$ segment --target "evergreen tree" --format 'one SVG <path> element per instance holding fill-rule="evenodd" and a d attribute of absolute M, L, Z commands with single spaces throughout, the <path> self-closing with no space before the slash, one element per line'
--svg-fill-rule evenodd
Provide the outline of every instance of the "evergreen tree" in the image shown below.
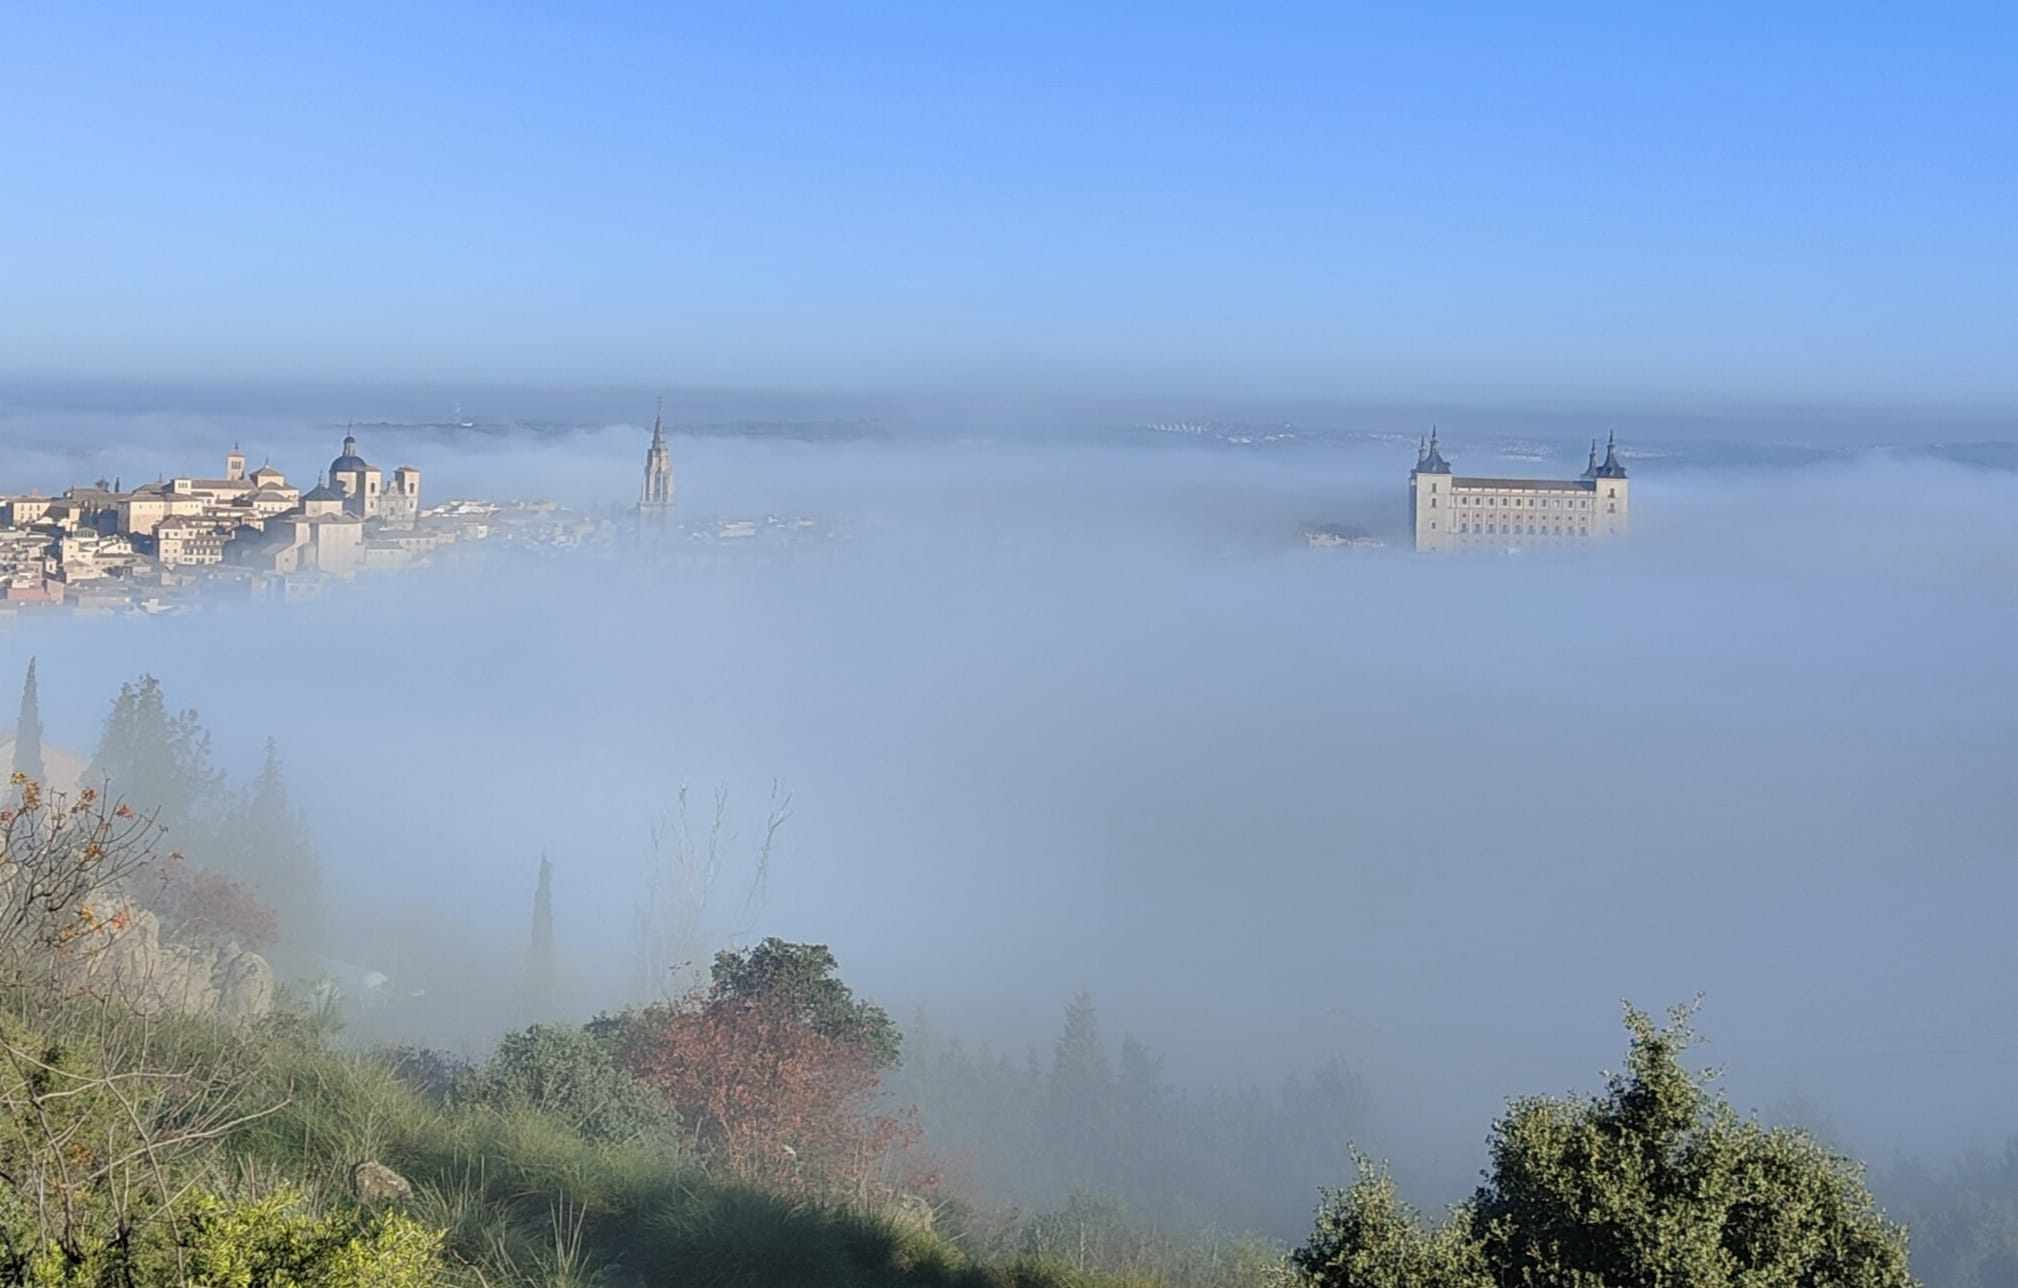
<path fill-rule="evenodd" d="M 149 674 L 123 685 L 105 722 L 89 776 L 90 781 L 143 813 L 153 814 L 170 831 L 173 845 L 186 846 L 186 829 L 219 794 L 223 776 L 210 766 L 210 738 L 194 709 L 170 715 L 159 680 Z"/>
<path fill-rule="evenodd" d="M 214 850 L 215 866 L 252 887 L 274 910 L 279 919 L 281 946 L 297 957 L 314 952 L 321 944 L 321 869 L 311 832 L 290 799 L 276 740 L 267 739 L 261 771 L 230 818 Z"/>
<path fill-rule="evenodd" d="M 1092 996 L 1082 989 L 1067 1007 L 1065 1030 L 1057 1041 L 1046 1092 L 1046 1128 L 1063 1172 L 1059 1179 L 1063 1189 L 1106 1190 L 1112 1188 L 1113 1079 Z"/>
<path fill-rule="evenodd" d="M 46 783 L 46 771 L 42 749 L 42 725 L 40 716 L 36 658 L 31 658 L 26 675 L 16 730 L 13 772 L 38 783 Z"/>
<path fill-rule="evenodd" d="M 550 1018 L 554 1006 L 556 987 L 556 972 L 552 900 L 552 864 L 546 855 L 542 853 L 534 898 L 531 933 L 527 963 L 527 1005 L 541 1019 Z"/>
<path fill-rule="evenodd" d="M 1880 1214 L 1857 1167 L 1794 1129 L 1770 1129 L 1740 1117 L 1681 1062 L 1690 1038 L 1687 1010 L 1677 1010 L 1666 1029 L 1630 1008 L 1625 1018 L 1632 1040 L 1626 1072 L 1613 1077 L 1603 1095 L 1584 1100 L 1517 1099 L 1493 1131 L 1485 1183 L 1439 1227 L 1424 1228 L 1380 1170 L 1366 1165 L 1353 1188 L 1326 1195 L 1314 1234 L 1294 1258 L 1316 1288 L 1491 1288 L 1494 1284 L 1608 1288 L 1806 1288 L 1810 1285 L 1913 1288 L 1904 1232 Z"/>

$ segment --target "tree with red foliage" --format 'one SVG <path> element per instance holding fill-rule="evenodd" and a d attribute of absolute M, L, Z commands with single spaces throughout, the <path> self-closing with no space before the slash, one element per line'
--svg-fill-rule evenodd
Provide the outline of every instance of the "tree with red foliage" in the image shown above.
<path fill-rule="evenodd" d="M 879 1112 L 875 1102 L 882 1072 L 896 1062 L 898 1032 L 882 1009 L 856 999 L 834 975 L 835 961 L 824 945 L 793 945 L 774 939 L 749 952 L 718 955 L 710 989 L 680 1002 L 659 1004 L 597 1023 L 631 1074 L 669 1097 L 697 1148 L 737 1179 L 790 1191 L 868 1199 L 886 1153 L 917 1135 L 912 1118 Z"/>
<path fill-rule="evenodd" d="M 242 948 L 257 952 L 271 947 L 280 938 L 277 913 L 243 883 L 210 869 L 198 867 L 175 855 L 161 866 L 159 892 L 150 900 L 168 938 L 182 942 L 218 946 L 234 942 Z"/>

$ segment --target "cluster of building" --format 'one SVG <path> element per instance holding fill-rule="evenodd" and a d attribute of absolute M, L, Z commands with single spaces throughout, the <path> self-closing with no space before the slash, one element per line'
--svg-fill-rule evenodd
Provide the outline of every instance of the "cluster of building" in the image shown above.
<path fill-rule="evenodd" d="M 127 490 L 117 482 L 70 488 L 60 496 L 0 496 L 0 599 L 13 603 L 58 603 L 157 610 L 172 603 L 174 591 L 219 580 L 294 597 L 315 591 L 328 579 L 402 567 L 473 533 L 467 513 L 423 510 L 420 470 L 404 465 L 387 474 L 360 457 L 355 436 L 345 436 L 341 451 L 315 486 L 304 493 L 269 463 L 248 471 L 245 454 L 235 449 L 226 458 L 222 478 L 177 476 Z"/>
<path fill-rule="evenodd" d="M 1618 461 L 1615 437 L 1608 441 L 1602 463 L 1593 440 L 1588 466 L 1579 478 L 1567 480 L 1457 476 L 1442 454 L 1434 431 L 1419 447 L 1418 460 L 1409 477 L 1409 497 L 1414 546 L 1416 550 L 1515 549 L 1576 546 L 1629 533 L 1629 494 L 1626 468 Z"/>

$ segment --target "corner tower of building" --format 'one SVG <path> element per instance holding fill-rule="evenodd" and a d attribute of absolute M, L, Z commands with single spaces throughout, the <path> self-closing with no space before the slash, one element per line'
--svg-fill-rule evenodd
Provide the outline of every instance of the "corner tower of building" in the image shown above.
<path fill-rule="evenodd" d="M 1598 527 L 1604 536 L 1624 536 L 1630 533 L 1629 486 L 1626 468 L 1617 459 L 1615 433 L 1608 436 L 1604 460 L 1592 471 L 1597 504 L 1594 508 Z"/>
<path fill-rule="evenodd" d="M 1433 429 L 1428 439 L 1419 443 L 1418 460 L 1410 475 L 1410 514 L 1415 548 L 1419 550 L 1442 548 L 1450 531 L 1449 520 L 1452 468 L 1441 454 L 1437 431 Z"/>

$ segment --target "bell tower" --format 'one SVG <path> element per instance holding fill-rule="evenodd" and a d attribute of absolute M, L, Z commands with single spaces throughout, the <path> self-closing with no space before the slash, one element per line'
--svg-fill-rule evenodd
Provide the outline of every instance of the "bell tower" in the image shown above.
<path fill-rule="evenodd" d="M 661 396 L 655 416 L 652 440 L 646 456 L 639 511 L 642 519 L 648 522 L 664 522 L 670 518 L 676 503 L 676 481 L 663 429 L 663 400 Z"/>

